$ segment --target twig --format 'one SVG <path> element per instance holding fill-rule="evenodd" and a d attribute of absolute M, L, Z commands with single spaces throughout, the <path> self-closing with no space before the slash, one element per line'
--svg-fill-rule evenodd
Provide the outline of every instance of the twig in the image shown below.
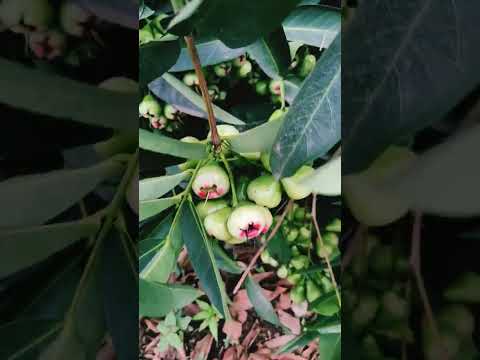
<path fill-rule="evenodd" d="M 329 258 L 327 254 L 325 254 L 324 259 L 326 261 L 329 273 L 336 293 L 338 303 L 341 307 L 341 299 L 334 273 Z M 316 194 L 313 195 L 312 208 L 312 219 L 319 239 L 322 246 L 324 245 L 320 230 L 317 219 L 316 202 Z"/>
<path fill-rule="evenodd" d="M 412 231 L 412 243 L 410 260 L 410 264 L 415 280 L 428 322 L 431 327 L 436 338 L 440 340 L 440 334 L 431 306 L 425 286 L 422 274 L 421 273 L 421 249 L 420 245 L 421 239 L 422 215 L 420 212 L 414 212 L 414 221 Z M 442 360 L 448 360 L 449 357 L 444 347 L 442 354 Z"/>
<path fill-rule="evenodd" d="M 211 141 L 216 151 L 221 143 L 217 128 L 216 123 L 216 119 L 214 113 L 211 99 L 208 90 L 208 88 L 205 77 L 203 73 L 201 63 L 199 57 L 198 52 L 195 45 L 194 40 L 192 35 L 184 37 L 187 47 L 188 51 L 195 69 L 195 72 L 197 76 L 199 81 L 199 85 L 205 105 L 207 110 L 209 126 L 211 131 Z"/>
<path fill-rule="evenodd" d="M 233 291 L 233 294 L 236 294 L 239 290 L 248 275 L 262 253 L 268 245 L 269 241 L 273 238 L 278 231 L 286 216 L 293 204 L 293 200 L 290 200 L 287 205 L 282 214 L 262 246 L 259 248 L 247 267 L 244 271 L 240 279 L 237 283 Z"/>

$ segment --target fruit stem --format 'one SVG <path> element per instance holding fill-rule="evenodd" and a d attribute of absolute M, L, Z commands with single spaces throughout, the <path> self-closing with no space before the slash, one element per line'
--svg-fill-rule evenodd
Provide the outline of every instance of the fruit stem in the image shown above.
<path fill-rule="evenodd" d="M 235 185 L 234 177 L 225 155 L 222 152 L 221 157 L 222 161 L 227 171 L 229 177 L 231 189 L 232 191 L 232 206 L 235 207 L 238 205 L 238 200 Z"/>
<path fill-rule="evenodd" d="M 263 245 L 259 248 L 247 267 L 244 271 L 240 279 L 237 283 L 233 291 L 234 296 L 238 292 L 243 283 L 260 256 L 268 245 L 269 241 L 273 238 L 280 228 L 287 214 L 293 205 L 293 200 L 290 200 L 284 210 L 279 219 L 276 223 L 275 226 L 265 241 Z"/>
<path fill-rule="evenodd" d="M 312 208 L 312 220 L 317 233 L 318 239 L 322 247 L 324 246 L 323 239 L 320 230 L 316 215 L 317 215 L 316 202 L 316 194 L 313 195 Z M 335 291 L 337 298 L 338 303 L 341 308 L 341 299 L 334 273 L 330 262 L 329 257 L 326 253 L 324 259 L 326 262 L 328 269 Z"/>
<path fill-rule="evenodd" d="M 281 106 L 281 110 L 284 110 L 286 105 L 285 96 L 285 83 L 283 79 L 280 82 L 280 90 Z"/>
<path fill-rule="evenodd" d="M 206 108 L 208 116 L 208 120 L 211 133 L 211 140 L 215 150 L 218 150 L 221 142 L 218 132 L 216 124 L 216 119 L 214 113 L 211 99 L 209 93 L 207 84 L 202 68 L 197 49 L 194 42 L 193 36 L 189 35 L 184 38 L 187 45 L 187 48 L 194 66 L 196 75 L 197 75 L 199 81 L 199 85 Z"/>

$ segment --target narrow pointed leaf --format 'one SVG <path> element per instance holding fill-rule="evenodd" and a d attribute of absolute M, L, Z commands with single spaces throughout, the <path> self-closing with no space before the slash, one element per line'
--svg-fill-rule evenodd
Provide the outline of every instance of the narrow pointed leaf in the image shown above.
<path fill-rule="evenodd" d="M 148 200 L 140 202 L 139 211 L 140 222 L 141 221 L 158 214 L 176 204 L 180 203 L 181 197 L 174 197 L 152 200 Z"/>
<path fill-rule="evenodd" d="M 180 52 L 180 46 L 178 41 L 152 41 L 139 47 L 139 75 L 140 85 L 144 87 L 157 78 L 160 77 L 174 65 Z"/>
<path fill-rule="evenodd" d="M 139 201 L 150 200 L 159 198 L 176 187 L 179 184 L 190 177 L 192 173 L 191 171 L 186 171 L 179 174 L 174 175 L 170 176 L 164 176 L 152 178 L 144 179 L 140 181 L 139 188 Z"/>
<path fill-rule="evenodd" d="M 235 152 L 240 153 L 257 152 L 270 151 L 274 143 L 276 137 L 285 119 L 283 118 L 268 122 L 237 135 L 229 137 L 226 137 L 230 142 L 232 148 Z"/>
<path fill-rule="evenodd" d="M 245 285 L 249 299 L 258 315 L 264 320 L 269 322 L 274 325 L 279 326 L 280 322 L 270 301 L 266 298 L 262 288 L 249 276 L 248 276 L 246 280 Z"/>
<path fill-rule="evenodd" d="M 174 156 L 183 158 L 199 160 L 207 157 L 206 149 L 206 145 L 197 143 L 186 143 L 172 138 L 147 131 L 143 129 L 139 129 L 139 148 L 150 151 Z"/>

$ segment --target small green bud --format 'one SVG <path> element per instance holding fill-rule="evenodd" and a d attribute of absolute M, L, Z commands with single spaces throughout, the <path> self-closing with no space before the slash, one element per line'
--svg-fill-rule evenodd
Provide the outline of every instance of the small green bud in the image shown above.
<path fill-rule="evenodd" d="M 305 287 L 302 285 L 296 285 L 290 292 L 290 297 L 294 304 L 300 304 L 304 302 L 306 298 L 305 295 Z"/>
<path fill-rule="evenodd" d="M 295 210 L 294 217 L 295 220 L 303 222 L 305 218 L 306 212 L 304 208 L 302 207 L 300 207 Z"/>
<path fill-rule="evenodd" d="M 269 85 L 269 89 L 272 95 L 280 95 L 281 93 L 282 80 L 271 80 Z"/>
<path fill-rule="evenodd" d="M 287 276 L 287 280 L 292 284 L 295 285 L 299 284 L 302 279 L 302 276 L 299 274 L 291 274 Z"/>
<path fill-rule="evenodd" d="M 322 235 L 323 240 L 325 243 L 326 244 L 334 248 L 338 247 L 339 241 L 338 235 L 332 232 L 328 232 Z"/>
<path fill-rule="evenodd" d="M 154 118 L 159 118 L 162 114 L 162 109 L 160 105 L 156 99 L 151 95 L 147 94 L 143 99 L 139 105 L 139 115 L 143 117 L 149 118 L 156 117 Z"/>
<path fill-rule="evenodd" d="M 172 120 L 175 118 L 178 111 L 175 107 L 169 104 L 166 104 L 164 108 L 164 115 L 167 119 Z"/>
<path fill-rule="evenodd" d="M 313 280 L 309 279 L 306 282 L 306 297 L 308 302 L 311 303 L 315 301 L 317 299 L 322 295 L 322 290 Z"/>
<path fill-rule="evenodd" d="M 197 76 L 194 72 L 188 72 L 190 73 L 186 73 L 183 77 L 183 81 L 185 84 L 186 85 L 190 87 L 197 85 L 199 85 L 199 80 Z"/>
<path fill-rule="evenodd" d="M 247 189 L 247 193 L 250 200 L 254 201 L 257 205 L 264 206 L 270 208 L 275 208 L 280 204 L 282 196 L 281 187 L 280 183 L 271 175 L 263 175 L 250 182 Z"/>
<path fill-rule="evenodd" d="M 263 96 L 267 95 L 268 91 L 268 85 L 266 81 L 260 80 L 255 84 L 255 89 L 257 94 L 261 96 Z"/>
<path fill-rule="evenodd" d="M 223 78 L 227 76 L 230 73 L 231 69 L 231 64 L 229 63 L 223 63 L 214 66 L 214 72 L 218 77 Z"/>
<path fill-rule="evenodd" d="M 298 70 L 298 72 L 299 76 L 304 77 L 308 76 L 311 73 L 314 68 L 316 64 L 316 59 L 314 55 L 310 54 L 306 55 Z"/>
<path fill-rule="evenodd" d="M 277 276 L 282 279 L 287 278 L 288 274 L 288 270 L 286 266 L 284 265 L 282 265 L 277 271 Z"/>
<path fill-rule="evenodd" d="M 289 243 L 293 243 L 297 239 L 299 235 L 299 231 L 295 228 L 292 228 L 287 234 L 287 240 Z"/>
<path fill-rule="evenodd" d="M 247 60 L 242 64 L 238 70 L 238 75 L 240 78 L 244 78 L 248 76 L 252 71 L 252 66 L 251 62 Z"/>
<path fill-rule="evenodd" d="M 308 267 L 309 263 L 310 262 L 308 257 L 304 255 L 299 255 L 291 259 L 290 264 L 291 266 L 297 270 L 300 270 Z"/>
<path fill-rule="evenodd" d="M 306 239 L 310 240 L 312 236 L 312 231 L 308 228 L 304 226 L 302 226 L 299 231 L 299 234 L 300 238 Z"/>
<path fill-rule="evenodd" d="M 340 233 L 341 231 L 341 220 L 338 218 L 336 218 L 330 222 L 326 227 L 325 229 L 328 231 Z"/>

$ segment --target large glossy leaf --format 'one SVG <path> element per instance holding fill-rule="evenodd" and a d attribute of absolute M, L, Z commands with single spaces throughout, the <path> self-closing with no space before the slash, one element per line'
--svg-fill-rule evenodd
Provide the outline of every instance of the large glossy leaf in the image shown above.
<path fill-rule="evenodd" d="M 234 274 L 241 274 L 243 271 L 241 267 L 233 260 L 229 256 L 225 251 L 219 244 L 218 241 L 212 241 L 212 249 L 217 265 L 221 270 Z"/>
<path fill-rule="evenodd" d="M 33 265 L 64 249 L 79 240 L 95 234 L 99 228 L 99 224 L 94 222 L 80 221 L 74 222 L 64 223 L 28 228 L 0 230 L 0 249 L 3 259 L 0 265 L 0 279 Z"/>
<path fill-rule="evenodd" d="M 141 201 L 139 205 L 139 216 L 140 222 L 148 218 L 158 214 L 174 205 L 179 203 L 181 200 L 181 196 L 176 196 L 172 197 L 159 199 Z"/>
<path fill-rule="evenodd" d="M 180 52 L 180 46 L 178 41 L 152 41 L 139 47 L 139 77 L 140 85 L 143 87 L 147 86 L 153 80 L 161 76 L 175 64 Z"/>
<path fill-rule="evenodd" d="M 172 223 L 165 238 L 165 241 L 163 245 L 142 271 L 140 275 L 144 279 L 153 281 L 157 283 L 166 283 L 171 273 L 175 270 L 177 259 L 183 245 L 183 241 L 181 225 L 181 214 L 179 211 L 174 218 Z"/>
<path fill-rule="evenodd" d="M 197 289 L 188 286 L 159 284 L 141 279 L 140 278 L 139 287 L 139 316 L 160 317 L 164 316 L 174 310 L 180 309 L 189 304 L 202 295 L 202 292 Z"/>
<path fill-rule="evenodd" d="M 37 359 L 41 351 L 45 346 L 58 332 L 61 328 L 62 323 L 59 321 L 40 319 L 21 319 L 0 326 L 0 335 L 2 339 L 2 345 L 0 348 L 0 358 L 7 360 L 22 359 Z"/>
<path fill-rule="evenodd" d="M 274 143 L 275 138 L 285 119 L 281 118 L 276 120 L 268 122 L 235 136 L 226 137 L 230 142 L 232 149 L 236 152 L 240 153 L 257 152 L 270 151 Z"/>
<path fill-rule="evenodd" d="M 302 43 L 321 48 L 328 48 L 335 38 L 339 33 L 341 29 L 341 12 L 331 9 L 315 6 L 304 6 L 296 9 L 286 18 L 283 24 L 286 36 L 289 41 L 298 41 Z"/>
<path fill-rule="evenodd" d="M 309 188 L 313 193 L 326 196 L 339 196 L 341 193 L 341 156 L 337 156 L 315 170 L 313 174 L 302 180 L 301 184 Z"/>
<path fill-rule="evenodd" d="M 473 1 L 456 2 L 452 1 L 417 0 L 410 2 L 386 1 L 362 3 L 343 37 L 344 63 L 343 93 L 345 101 L 343 109 L 343 139 L 344 158 L 343 175 L 363 170 L 390 145 L 439 120 L 480 82 L 480 52 L 478 48 L 478 14 L 480 10 L 480 3 Z"/>
<path fill-rule="evenodd" d="M 205 104 L 202 97 L 174 76 L 167 73 L 160 78 L 151 83 L 149 87 L 152 92 L 157 96 L 168 103 L 173 105 L 181 111 L 194 116 L 207 118 Z M 213 108 L 215 116 L 218 121 L 235 125 L 243 125 L 246 123 L 213 104 Z"/>
<path fill-rule="evenodd" d="M 268 243 L 267 248 L 271 256 L 281 264 L 287 264 L 290 260 L 292 256 L 292 252 L 291 248 L 288 244 L 286 239 L 282 231 L 277 231 L 273 237 Z"/>
<path fill-rule="evenodd" d="M 158 198 L 175 188 L 178 184 L 187 179 L 192 175 L 192 171 L 186 171 L 175 175 L 158 177 L 145 179 L 141 180 L 139 184 L 139 200 L 149 200 Z"/>
<path fill-rule="evenodd" d="M 0 182 L 0 210 L 2 214 L 0 218 L 0 227 L 32 226 L 44 223 L 69 208 L 94 189 L 103 181 L 120 174 L 125 166 L 120 162 L 109 160 L 91 167 L 82 169 L 53 171 L 47 173 L 16 177 Z M 41 206 L 32 206 L 32 204 L 41 204 Z"/>
<path fill-rule="evenodd" d="M 199 160 L 207 158 L 206 146 L 205 144 L 195 143 L 187 143 L 162 135 L 153 133 L 143 129 L 139 129 L 139 146 L 141 149 L 183 158 Z"/>
<path fill-rule="evenodd" d="M 238 48 L 251 44 L 256 40 L 270 33 L 281 24 L 285 17 L 292 11 L 301 0 L 285 0 L 281 2 L 274 0 L 263 0 L 258 2 L 254 2 L 237 0 L 205 0 L 191 19 L 192 24 L 201 36 L 216 36 L 228 46 L 232 48 Z"/>
<path fill-rule="evenodd" d="M 134 120 L 137 116 L 137 95 L 114 92 L 99 88 L 38 70 L 28 68 L 22 65 L 5 60 L 0 58 L 0 78 L 3 84 L 9 84 L 0 88 L 0 102 L 7 105 L 37 113 L 48 115 L 53 117 L 71 120 L 97 126 L 132 130 L 136 128 L 137 124 Z"/>
<path fill-rule="evenodd" d="M 298 168 L 307 162 L 322 156 L 328 151 L 340 140 L 341 132 L 341 39 L 340 34 L 329 48 L 321 57 L 313 71 L 307 79 L 285 117 L 284 123 L 278 134 L 272 149 L 271 164 L 272 170 L 277 179 L 293 175 Z"/>
<path fill-rule="evenodd" d="M 266 321 L 267 321 L 274 325 L 279 326 L 280 322 L 276 313 L 270 301 L 266 298 L 262 288 L 249 276 L 248 276 L 246 280 L 245 285 L 247 291 L 248 297 L 254 308 L 259 317 Z"/>
<path fill-rule="evenodd" d="M 214 38 L 209 39 L 196 39 L 196 45 L 202 67 L 213 65 L 236 58 L 245 53 L 245 48 L 231 49 L 229 48 L 219 40 Z M 191 59 L 186 47 L 182 47 L 181 51 L 176 63 L 169 71 L 172 72 L 179 72 L 194 69 Z"/>
<path fill-rule="evenodd" d="M 341 333 L 332 333 L 330 334 L 323 334 L 319 336 L 319 340 L 320 354 L 321 358 L 325 360 L 341 360 Z"/>
<path fill-rule="evenodd" d="M 191 201 L 185 201 L 180 210 L 180 215 L 184 242 L 188 252 L 191 263 L 200 282 L 202 288 L 210 299 L 211 304 L 215 306 L 216 308 L 227 320 L 230 316 L 227 304 L 228 300 L 225 289 L 225 285 L 222 279 L 215 259 L 210 240 L 206 234 L 202 224 Z"/>
<path fill-rule="evenodd" d="M 284 32 L 282 28 L 279 28 L 246 48 L 247 52 L 252 58 L 269 77 L 273 79 L 279 79 L 284 77 L 288 72 L 291 61 L 289 46 Z"/>
<path fill-rule="evenodd" d="M 188 2 L 176 13 L 174 17 L 170 22 L 167 29 L 168 30 L 190 18 L 198 9 L 198 8 L 202 3 L 205 0 L 192 0 Z"/>
<path fill-rule="evenodd" d="M 138 347 L 134 341 L 125 341 L 125 339 L 133 339 L 138 333 L 137 327 L 138 325 L 138 283 L 137 262 L 132 253 L 124 237 L 116 231 L 112 231 L 105 240 L 100 270 L 101 276 L 103 301 L 107 327 L 113 341 L 118 360 L 127 360 L 135 358 L 138 353 Z"/>

